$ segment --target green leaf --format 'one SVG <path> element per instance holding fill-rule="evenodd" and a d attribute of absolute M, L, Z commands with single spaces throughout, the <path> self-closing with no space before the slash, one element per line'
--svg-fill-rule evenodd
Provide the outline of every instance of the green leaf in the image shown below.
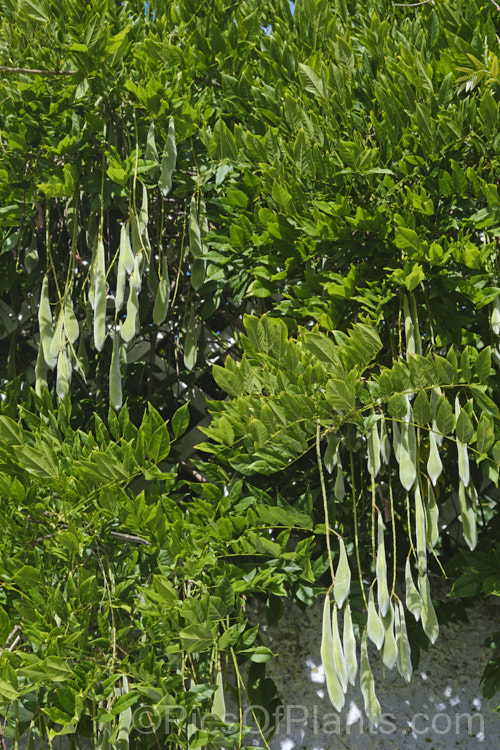
<path fill-rule="evenodd" d="M 172 428 L 175 440 L 184 434 L 186 430 L 189 425 L 190 418 L 189 411 L 189 402 L 186 402 L 180 407 L 176 410 L 172 418 Z"/>
<path fill-rule="evenodd" d="M 494 443 L 494 431 L 492 422 L 490 417 L 483 413 L 480 418 L 477 428 L 477 440 L 476 445 L 477 451 L 481 454 L 487 454 Z"/>
<path fill-rule="evenodd" d="M 437 428 L 442 435 L 447 436 L 452 434 L 454 426 L 454 422 L 453 409 L 445 397 L 441 397 L 436 412 L 436 424 Z"/>
<path fill-rule="evenodd" d="M 390 415 L 397 419 L 402 419 L 406 415 L 408 407 L 407 401 L 404 395 L 400 394 L 394 394 L 389 400 L 387 407 Z"/>
<path fill-rule="evenodd" d="M 472 437 L 474 431 L 472 423 L 468 415 L 464 409 L 461 409 L 457 420 L 456 427 L 456 434 L 457 438 L 460 442 L 464 444 L 469 443 Z"/>
<path fill-rule="evenodd" d="M 421 242 L 419 237 L 415 231 L 406 227 L 395 227 L 395 243 L 398 248 L 415 253 L 420 257 L 421 247 Z M 413 288 L 419 283 L 418 281 Z"/>
<path fill-rule="evenodd" d="M 491 348 L 492 347 L 488 346 L 479 353 L 474 366 L 475 373 L 482 384 L 487 382 L 491 369 Z"/>
<path fill-rule="evenodd" d="M 355 392 L 353 387 L 349 384 L 342 380 L 336 379 L 332 379 L 327 382 L 326 391 L 326 401 L 336 409 L 341 411 L 350 412 L 355 409 Z"/>
<path fill-rule="evenodd" d="M 212 369 L 212 373 L 215 381 L 220 388 L 231 396 L 236 397 L 243 394 L 244 390 L 243 381 L 238 372 L 231 371 L 226 367 L 222 367 L 218 365 L 213 365 Z"/>
<path fill-rule="evenodd" d="M 214 644 L 214 636 L 210 628 L 206 625 L 196 624 L 187 625 L 187 627 L 180 631 L 179 635 L 181 640 L 182 647 L 189 653 L 200 653 L 211 649 Z"/>
<path fill-rule="evenodd" d="M 162 426 L 158 427 L 153 433 L 147 445 L 147 452 L 153 462 L 157 463 L 165 459 L 170 451 L 170 440 L 167 423 L 165 422 Z"/>
<path fill-rule="evenodd" d="M 413 419 L 415 423 L 422 426 L 427 424 L 431 421 L 432 413 L 430 404 L 426 391 L 420 390 L 413 404 L 412 409 Z"/>

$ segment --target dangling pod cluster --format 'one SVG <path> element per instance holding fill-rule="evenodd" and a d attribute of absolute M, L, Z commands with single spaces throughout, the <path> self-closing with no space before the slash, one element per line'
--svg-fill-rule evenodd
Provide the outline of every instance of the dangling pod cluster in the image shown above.
<path fill-rule="evenodd" d="M 107 267 L 103 227 L 103 200 L 101 195 L 101 215 L 97 226 L 95 215 L 91 218 L 86 234 L 87 244 L 91 252 L 87 278 L 88 320 L 90 319 L 94 349 L 99 353 L 104 349 L 107 337 L 113 338 L 109 374 L 109 401 L 118 410 L 122 404 L 122 380 L 121 363 L 127 360 L 127 347 L 140 332 L 140 295 L 146 285 L 154 301 L 152 316 L 154 323 L 159 326 L 166 320 L 169 304 L 170 287 L 167 257 L 160 244 L 157 272 L 148 233 L 148 188 L 143 183 L 140 210 L 136 206 L 137 171 L 133 176 L 133 189 L 128 218 L 121 225 L 118 247 Z M 51 304 L 48 272 L 43 279 L 38 314 L 40 337 L 39 351 L 35 371 L 37 393 L 46 384 L 47 368 L 56 369 L 56 393 L 61 399 L 68 393 L 74 368 L 85 379 L 88 367 L 85 345 L 73 307 L 72 296 L 78 239 L 78 233 L 75 218 L 70 266 L 65 287 L 60 290 L 53 265 L 57 300 Z M 161 197 L 166 198 L 172 187 L 172 178 L 176 165 L 177 154 L 174 121 L 170 118 L 165 146 L 160 162 L 156 146 L 154 123 L 149 128 L 145 150 L 145 161 L 151 165 L 148 172 L 149 178 L 156 181 Z M 198 258 L 207 250 L 203 240 L 207 231 L 204 204 L 201 200 L 190 216 L 190 237 L 197 233 L 191 225 L 198 222 L 199 254 L 192 250 L 193 256 Z M 196 351 L 194 314 L 191 310 L 185 344 L 187 349 L 184 356 L 189 370 L 194 366 Z M 72 198 L 68 203 L 68 212 L 76 218 L 78 214 Z M 110 299 L 114 299 L 114 323 L 109 319 Z M 195 274 L 200 286 L 203 281 L 205 264 L 203 260 L 203 274 Z M 47 237 L 47 255 L 50 260 L 49 237 Z M 55 306 L 57 313 L 54 321 L 52 310 Z M 147 285 L 142 284 L 147 273 Z M 74 348 L 79 337 L 78 349 Z"/>

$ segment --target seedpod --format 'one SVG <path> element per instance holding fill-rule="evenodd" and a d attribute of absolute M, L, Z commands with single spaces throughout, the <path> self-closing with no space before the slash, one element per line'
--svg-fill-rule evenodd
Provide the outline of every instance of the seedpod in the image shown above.
<path fill-rule="evenodd" d="M 105 259 L 104 246 L 101 238 L 99 239 L 97 249 L 95 277 L 94 296 L 94 342 L 97 350 L 101 351 L 104 345 L 106 330 L 105 322 L 106 314 L 106 280 Z"/>
<path fill-rule="evenodd" d="M 343 473 L 343 469 L 341 461 L 339 456 L 337 466 L 336 478 L 334 487 L 334 491 L 335 497 L 338 502 L 342 501 L 345 495 L 345 487 Z"/>
<path fill-rule="evenodd" d="M 416 542 L 418 566 L 420 575 L 425 575 L 427 568 L 426 533 L 425 515 L 418 481 L 415 486 L 414 498 L 415 500 L 415 514 L 416 536 Z"/>
<path fill-rule="evenodd" d="M 432 428 L 429 432 L 429 454 L 427 464 L 427 471 L 433 485 L 435 486 L 442 472 L 442 463 L 437 445 L 435 432 Z"/>
<path fill-rule="evenodd" d="M 436 640 L 439 633 L 439 627 L 435 611 L 432 602 L 430 594 L 430 587 L 427 575 L 421 576 L 419 574 L 418 583 L 422 601 L 422 610 L 421 614 L 422 626 L 426 635 L 433 644 Z"/>
<path fill-rule="evenodd" d="M 184 341 L 184 363 L 186 368 L 190 371 L 193 369 L 196 363 L 197 355 L 197 347 L 196 330 L 193 305 L 191 305 L 190 315 L 187 329 Z"/>
<path fill-rule="evenodd" d="M 52 317 L 49 298 L 49 283 L 48 276 L 44 275 L 41 291 L 38 315 L 40 333 L 40 337 L 44 358 L 48 367 L 53 368 L 57 363 L 57 358 L 52 356 L 50 352 L 53 335 L 54 335 Z"/>
<path fill-rule="evenodd" d="M 169 302 L 169 295 L 170 291 L 167 259 L 164 257 L 162 260 L 162 271 L 159 279 L 157 292 L 153 312 L 153 319 L 156 324 L 159 325 L 165 320 L 168 310 Z"/>
<path fill-rule="evenodd" d="M 362 639 L 361 646 L 360 679 L 361 690 L 364 700 L 365 712 L 369 720 L 373 723 L 375 727 L 379 724 L 381 716 L 381 709 L 380 704 L 376 696 L 374 680 L 369 664 L 367 646 L 367 637 L 365 632 Z"/>
<path fill-rule="evenodd" d="M 161 163 L 161 171 L 158 186 L 164 199 L 168 194 L 172 187 L 172 178 L 176 163 L 177 153 L 174 120 L 170 117 L 166 143 L 163 151 Z"/>
<path fill-rule="evenodd" d="M 384 665 L 389 669 L 393 669 L 397 660 L 397 645 L 394 632 L 394 612 L 392 603 L 390 602 L 386 615 L 381 617 L 382 624 L 384 628 L 384 642 L 382 652 L 382 660 Z"/>
<path fill-rule="evenodd" d="M 340 551 L 338 567 L 335 576 L 335 581 L 333 590 L 336 603 L 339 608 L 341 608 L 349 594 L 351 579 L 351 574 L 350 570 L 344 542 L 341 537 L 339 540 L 339 547 Z"/>
<path fill-rule="evenodd" d="M 358 668 L 356 649 L 356 641 L 353 628 L 350 608 L 348 602 L 344 610 L 343 635 L 343 647 L 346 665 L 348 680 L 351 685 L 354 685 Z"/>
<path fill-rule="evenodd" d="M 495 336 L 500 336 L 500 297 L 496 297 L 493 303 L 492 311 L 491 316 L 491 330 Z"/>
<path fill-rule="evenodd" d="M 388 609 L 390 600 L 387 582 L 387 563 L 385 553 L 384 528 L 380 512 L 378 515 L 378 539 L 376 563 L 377 595 L 379 609 L 382 616 L 386 614 Z"/>
<path fill-rule="evenodd" d="M 216 716 L 219 720 L 224 721 L 226 712 L 223 684 L 223 679 L 221 670 L 218 668 L 216 676 L 216 681 L 217 689 L 214 695 L 212 707 L 212 714 Z"/>
<path fill-rule="evenodd" d="M 348 677 L 347 670 L 343 648 L 338 629 L 338 612 L 337 605 L 334 604 L 332 616 L 332 631 L 333 639 L 334 659 L 335 669 L 342 688 L 345 694 L 347 689 Z"/>
<path fill-rule="evenodd" d="M 399 602 L 395 611 L 395 619 L 396 637 L 398 653 L 397 664 L 398 670 L 401 676 L 409 683 L 412 675 L 411 649 L 407 634 L 404 612 L 401 602 Z"/>
<path fill-rule="evenodd" d="M 73 303 L 69 293 L 66 293 L 64 304 L 64 326 L 67 337 L 72 344 L 74 344 L 78 338 L 79 332 L 79 328 L 77 320 L 74 313 Z"/>
<path fill-rule="evenodd" d="M 375 605 L 374 603 L 373 588 L 370 588 L 369 595 L 367 629 L 368 638 L 375 644 L 378 650 L 380 650 L 384 641 L 384 629 L 381 621 L 376 611 Z"/>
<path fill-rule="evenodd" d="M 323 615 L 321 649 L 321 658 L 324 671 L 328 694 L 334 708 L 339 711 L 343 708 L 345 701 L 345 695 L 336 672 L 334 657 L 334 648 L 332 628 L 332 619 L 330 615 L 330 598 L 328 594 L 325 597 Z"/>
<path fill-rule="evenodd" d="M 426 512 L 426 533 L 427 543 L 430 548 L 434 548 L 439 538 L 439 511 L 434 492 L 430 480 L 428 482 L 428 488 Z"/>
<path fill-rule="evenodd" d="M 136 320 L 139 308 L 138 303 L 137 293 L 133 285 L 130 285 L 129 294 L 127 305 L 127 316 L 123 324 L 121 324 L 120 334 L 123 341 L 127 343 L 134 338 L 136 331 Z"/>
<path fill-rule="evenodd" d="M 37 358 L 35 366 L 35 391 L 39 397 L 40 396 L 43 388 L 47 388 L 47 365 L 43 353 L 41 342 L 39 342 L 38 347 L 38 351 Z"/>
<path fill-rule="evenodd" d="M 411 567 L 409 558 L 407 558 L 405 568 L 406 601 L 406 607 L 413 615 L 417 621 L 420 619 L 422 608 L 422 601 L 418 591 L 414 583 L 411 571 Z"/>
<path fill-rule="evenodd" d="M 118 330 L 116 330 L 114 335 L 111 361 L 109 375 L 109 400 L 111 405 L 117 410 L 121 409 L 122 403 L 122 384 L 120 366 L 120 335 Z"/>
<path fill-rule="evenodd" d="M 412 488 L 415 482 L 417 474 L 416 447 L 416 438 L 414 425 L 411 422 L 412 414 L 410 405 L 408 403 L 408 411 L 406 416 L 403 420 L 401 428 L 401 440 L 399 458 L 399 475 L 402 486 L 408 491 Z"/>
<path fill-rule="evenodd" d="M 477 529 L 475 512 L 466 495 L 466 490 L 462 482 L 459 482 L 459 489 L 458 493 L 459 497 L 461 519 L 464 538 L 471 551 L 477 546 Z"/>

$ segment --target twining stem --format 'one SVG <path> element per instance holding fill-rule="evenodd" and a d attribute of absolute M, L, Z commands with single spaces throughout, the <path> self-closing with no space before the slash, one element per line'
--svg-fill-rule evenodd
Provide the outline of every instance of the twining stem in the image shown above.
<path fill-rule="evenodd" d="M 353 452 L 351 448 L 349 448 L 351 475 L 352 494 L 353 506 L 354 528 L 355 546 L 357 563 L 360 585 L 366 609 L 368 609 L 368 602 L 366 598 L 362 576 L 359 546 L 357 515 L 356 490 L 355 485 L 355 478 L 354 465 Z"/>
<path fill-rule="evenodd" d="M 320 421 L 319 418 L 317 422 L 316 439 L 316 448 L 318 467 L 324 508 L 325 522 L 326 540 L 329 562 L 330 571 L 333 585 L 335 581 L 335 576 L 332 557 L 330 541 L 330 531 L 328 507 L 325 482 L 324 477 L 320 447 Z"/>

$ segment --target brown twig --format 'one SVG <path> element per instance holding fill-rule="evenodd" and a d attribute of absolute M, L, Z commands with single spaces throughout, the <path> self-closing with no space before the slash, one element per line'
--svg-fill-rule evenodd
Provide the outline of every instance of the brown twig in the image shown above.
<path fill-rule="evenodd" d="M 428 3 L 431 2 L 434 4 L 434 0 L 421 0 L 421 2 L 411 3 L 392 3 L 393 7 L 415 7 L 423 5 Z"/>
<path fill-rule="evenodd" d="M 1 658 L 8 645 L 10 640 L 18 633 L 21 631 L 21 627 L 17 624 L 8 635 L 2 648 L 0 652 L 0 658 Z M 20 636 L 14 640 L 14 642 L 9 649 L 10 650 L 17 643 L 20 638 Z"/>
<path fill-rule="evenodd" d="M 133 535 L 117 532 L 112 531 L 108 533 L 111 536 L 122 540 L 127 541 L 133 542 L 150 546 L 151 542 L 139 536 Z"/>
<path fill-rule="evenodd" d="M 10 74 L 18 73 L 32 75 L 64 76 L 73 75 L 77 73 L 77 70 L 55 71 L 46 70 L 17 67 L 0 66 L 0 72 L 4 72 Z"/>

